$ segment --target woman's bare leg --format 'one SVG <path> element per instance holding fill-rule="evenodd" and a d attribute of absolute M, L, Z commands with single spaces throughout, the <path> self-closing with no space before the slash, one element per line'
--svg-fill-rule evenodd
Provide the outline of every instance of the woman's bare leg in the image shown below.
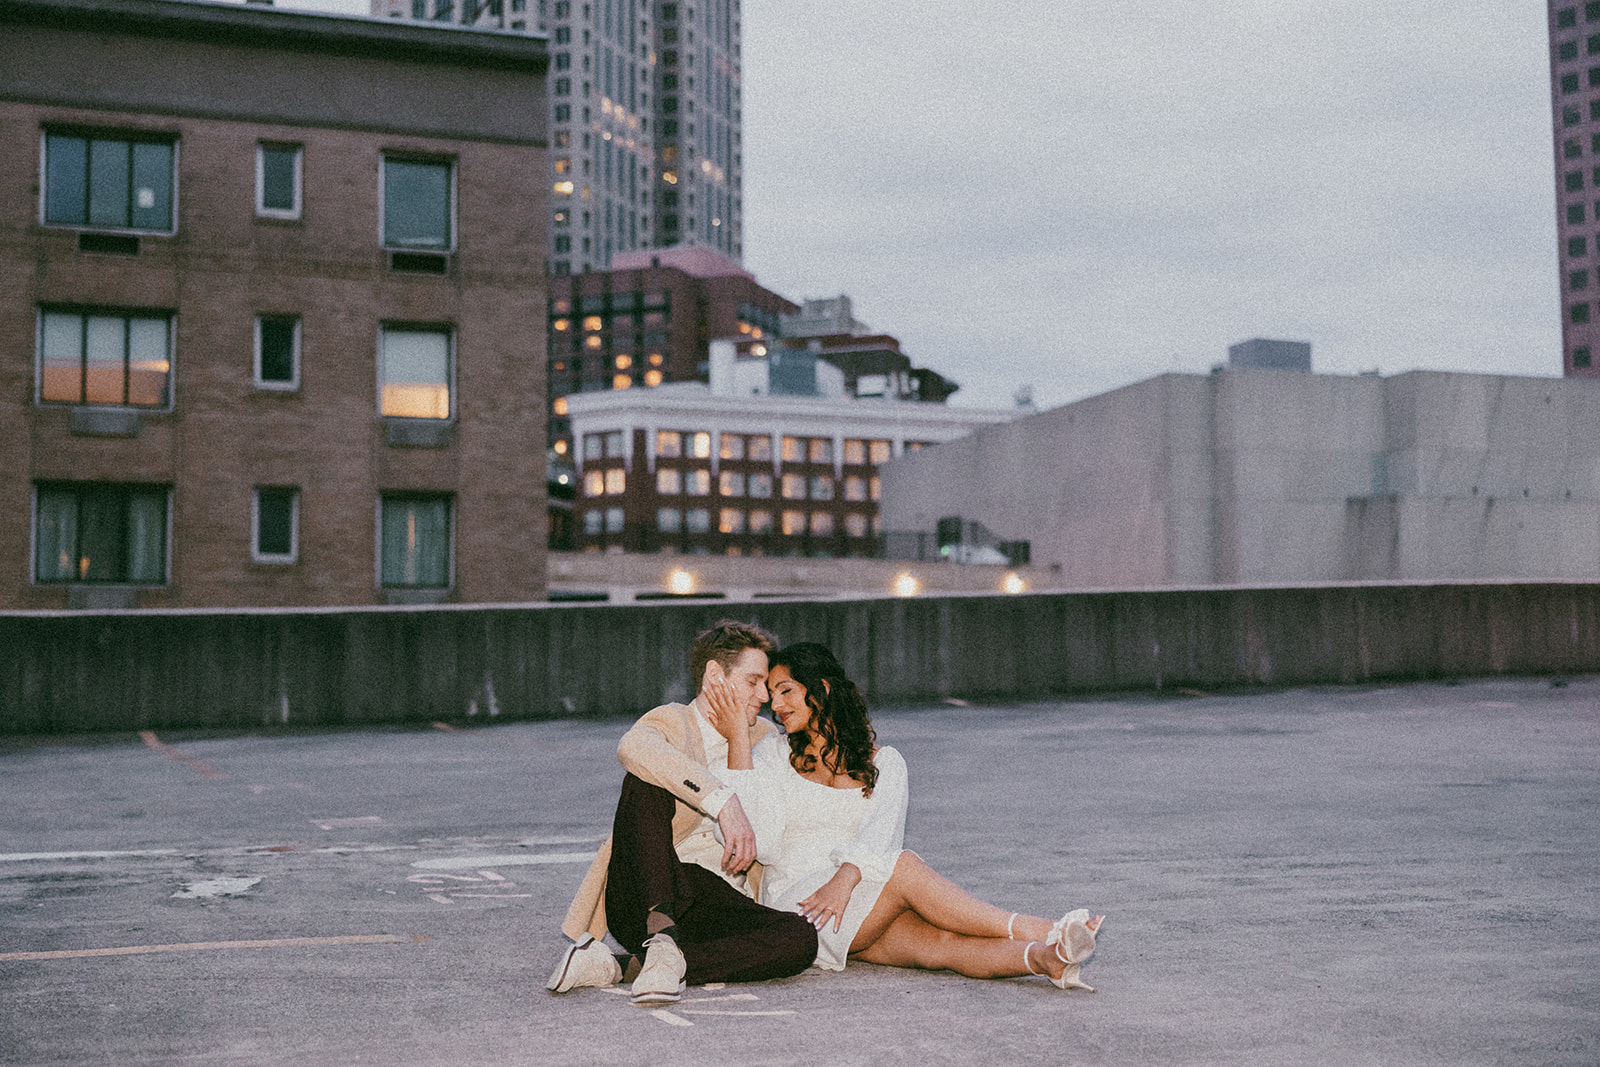
<path fill-rule="evenodd" d="M 878 938 L 864 949 L 852 953 L 851 958 L 883 965 L 932 969 L 948 969 L 972 978 L 998 978 L 1037 974 L 1059 979 L 1066 965 L 1052 950 L 1040 943 L 1020 943 L 1003 937 L 997 937 L 968 936 L 935 927 L 916 913 L 907 911 L 895 918 Z"/>
<path fill-rule="evenodd" d="M 1020 966 L 1021 950 L 1014 942 L 1045 941 L 1053 924 L 1051 920 L 1019 914 L 1012 920 L 1012 913 L 978 899 L 932 869 L 913 852 L 907 850 L 902 853 L 891 876 L 851 945 L 851 954 L 861 952 L 879 940 L 898 919 L 909 912 L 921 917 L 929 925 L 943 932 L 977 938 L 996 939 L 1012 945 L 1012 952 Z M 1008 921 L 1015 940 L 1008 942 Z"/>

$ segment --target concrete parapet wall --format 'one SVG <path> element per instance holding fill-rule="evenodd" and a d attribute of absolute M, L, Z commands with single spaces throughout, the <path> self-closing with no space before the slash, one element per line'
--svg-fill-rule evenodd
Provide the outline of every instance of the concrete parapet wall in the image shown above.
<path fill-rule="evenodd" d="M 1093 690 L 1363 682 L 1368 680 L 1600 670 L 1600 583 L 1464 583 L 1195 589 L 709 604 L 483 606 L 212 612 L 0 613 L 0 732 L 15 734 L 165 728 L 244 728 L 583 716 L 628 716 L 688 693 L 686 655 L 693 633 L 722 616 L 753 620 L 790 642 L 811 639 L 831 646 L 874 704 L 949 698 L 1018 699 Z"/>

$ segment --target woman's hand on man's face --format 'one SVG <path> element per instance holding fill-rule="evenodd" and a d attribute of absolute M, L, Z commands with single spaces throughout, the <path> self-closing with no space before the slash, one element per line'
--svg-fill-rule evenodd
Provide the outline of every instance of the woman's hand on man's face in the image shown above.
<path fill-rule="evenodd" d="M 706 697 L 706 714 L 714 729 L 728 739 L 749 731 L 750 723 L 735 688 L 714 660 L 707 665 L 703 692 Z"/>

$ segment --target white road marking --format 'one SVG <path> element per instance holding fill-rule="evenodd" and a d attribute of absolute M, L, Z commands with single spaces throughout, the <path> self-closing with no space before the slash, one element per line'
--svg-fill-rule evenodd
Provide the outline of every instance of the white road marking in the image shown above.
<path fill-rule="evenodd" d="M 756 1001 L 760 999 L 758 995 L 751 993 L 736 993 L 719 996 L 699 997 L 686 1000 L 683 1002 L 697 1004 L 722 1001 Z"/>
<path fill-rule="evenodd" d="M 561 836 L 531 837 L 519 839 L 518 843 L 524 846 L 544 846 L 585 844 L 592 845 L 597 845 L 606 838 L 606 833 L 593 833 L 579 836 Z"/>
<path fill-rule="evenodd" d="M 592 861 L 596 853 L 591 851 L 578 853 L 554 853 L 523 855 L 480 855 L 461 857 L 444 857 L 412 862 L 413 867 L 432 870 L 449 870 L 528 865 L 544 865 L 574 863 L 586 863 Z"/>
<path fill-rule="evenodd" d="M 64 959 L 169 952 L 200 951 L 239 948 L 303 947 L 323 945 L 381 944 L 404 943 L 407 939 L 399 936 L 386 934 L 321 937 L 313 937 L 129 946 L 93 949 L 0 953 L 0 961 Z M 412 942 L 423 940 L 419 937 L 411 937 Z"/>
<path fill-rule="evenodd" d="M 261 882 L 261 877 L 222 877 L 198 882 L 186 883 L 183 888 L 172 894 L 173 899 L 202 899 L 243 894 Z"/>
<path fill-rule="evenodd" d="M 665 1009 L 653 1009 L 650 1014 L 656 1018 L 675 1026 L 684 1027 L 689 1027 L 695 1024 L 676 1015 Z"/>
<path fill-rule="evenodd" d="M 379 825 L 383 824 L 383 819 L 378 816 L 363 816 L 359 817 L 349 817 L 314 819 L 308 820 L 320 829 L 325 831 L 340 828 L 348 828 Z"/>
<path fill-rule="evenodd" d="M 753 1011 L 718 1009 L 693 1009 L 685 1008 L 680 1010 L 689 1015 L 738 1016 L 785 1016 L 799 1014 L 793 1010 L 763 1010 Z"/>
<path fill-rule="evenodd" d="M 21 853 L 0 853 L 0 862 L 26 862 L 101 859 L 164 856 L 179 854 L 179 849 L 153 849 L 149 850 L 53 852 Z"/>

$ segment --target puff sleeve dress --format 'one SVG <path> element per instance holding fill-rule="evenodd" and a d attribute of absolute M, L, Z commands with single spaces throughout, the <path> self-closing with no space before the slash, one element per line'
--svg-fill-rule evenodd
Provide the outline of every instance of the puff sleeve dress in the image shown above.
<path fill-rule="evenodd" d="M 830 919 L 819 932 L 817 968 L 843 970 L 853 940 L 893 872 L 902 849 L 908 793 L 906 764 L 894 747 L 880 747 L 874 757 L 879 777 L 870 797 L 861 788 L 837 789 L 803 777 L 790 765 L 787 739 L 777 735 L 762 740 L 753 752 L 754 770 L 729 772 L 729 780 L 740 797 L 756 835 L 758 858 L 764 865 L 759 902 L 775 909 L 799 912 L 798 903 L 826 883 L 844 862 L 858 866 L 863 878 L 853 891 L 838 932 Z"/>

